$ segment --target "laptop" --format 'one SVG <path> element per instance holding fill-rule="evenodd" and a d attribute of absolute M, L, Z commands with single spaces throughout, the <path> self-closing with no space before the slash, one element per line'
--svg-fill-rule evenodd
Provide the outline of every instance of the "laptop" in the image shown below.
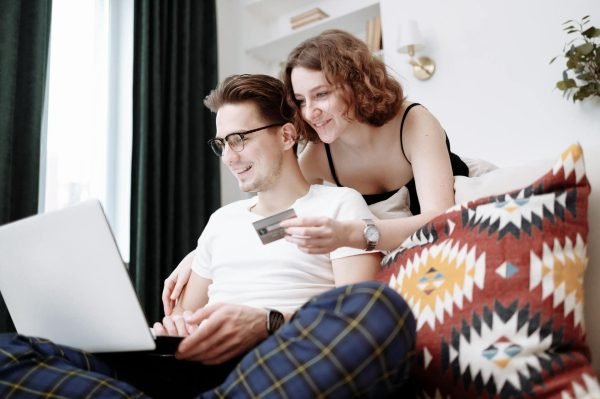
<path fill-rule="evenodd" d="M 139 302 L 102 207 L 98 200 L 89 200 L 64 209 L 33 216 L 8 224 L 0 226 L 0 290 L 18 333 L 25 335 L 47 338 L 56 343 L 98 353 L 109 352 L 151 351 L 159 354 L 174 354 L 181 337 L 154 337 Z"/>

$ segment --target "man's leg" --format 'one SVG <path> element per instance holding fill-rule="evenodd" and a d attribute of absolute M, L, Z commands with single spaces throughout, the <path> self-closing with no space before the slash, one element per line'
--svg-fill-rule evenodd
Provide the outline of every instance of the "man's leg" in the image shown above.
<path fill-rule="evenodd" d="M 131 385 L 113 378 L 111 369 L 93 356 L 86 353 L 57 345 L 47 340 L 13 334 L 0 334 L 0 398 L 46 398 L 51 397 L 74 398 L 146 398 L 144 394 Z"/>
<path fill-rule="evenodd" d="M 240 360 L 240 357 L 217 366 L 205 366 L 196 362 L 181 361 L 169 356 L 160 356 L 147 352 L 129 352 L 92 355 L 83 351 L 55 344 L 48 340 L 14 334 L 0 334 L 0 398 L 39 398 L 43 397 L 80 398 L 145 398 L 147 394 L 156 399 L 163 398 L 190 398 L 205 390 L 216 386 L 223 382 Z"/>
<path fill-rule="evenodd" d="M 367 282 L 331 290 L 311 300 L 297 312 L 291 322 L 287 323 L 276 333 L 243 358 L 239 365 L 219 387 L 200 396 L 204 398 L 247 398 L 251 397 L 274 398 L 284 397 L 303 398 L 332 398 L 383 397 L 388 393 L 397 392 L 407 381 L 413 356 L 416 324 L 409 307 L 399 295 L 383 283 Z"/>
<path fill-rule="evenodd" d="M 137 387 L 155 399 L 186 399 L 196 397 L 199 393 L 215 387 L 222 383 L 240 361 L 241 356 L 219 365 L 204 365 L 198 362 L 179 360 L 172 356 L 163 356 L 147 353 L 124 352 L 123 353 L 99 354 L 95 355 L 102 360 L 114 370 L 116 378 L 127 382 Z"/>

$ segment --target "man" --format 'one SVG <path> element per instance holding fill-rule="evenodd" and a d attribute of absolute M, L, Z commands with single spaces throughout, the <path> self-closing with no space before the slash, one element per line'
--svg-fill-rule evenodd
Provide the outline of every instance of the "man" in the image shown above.
<path fill-rule="evenodd" d="M 255 197 L 228 205 L 214 213 L 198 241 L 198 247 L 184 259 L 194 271 L 173 313 L 154 325 L 156 333 L 185 336 L 178 348 L 175 359 L 126 354 L 98 358 L 32 339 L 4 336 L 0 342 L 0 381 L 11 381 L 7 392 L 34 391 L 61 394 L 67 380 L 71 389 L 83 380 L 86 387 L 80 396 L 92 389 L 114 389 L 110 394 L 129 397 L 138 393 L 128 384 L 105 376 L 115 369 L 118 377 L 153 396 L 180 397 L 204 391 L 201 397 L 333 397 L 380 396 L 401 386 L 407 374 L 412 353 L 415 324 L 409 309 L 399 296 L 384 285 L 373 282 L 354 284 L 372 279 L 379 265 L 380 253 L 343 248 L 326 255 L 311 255 L 300 251 L 293 244 L 280 240 L 263 245 L 252 223 L 292 207 L 299 216 L 324 215 L 338 219 L 370 218 L 370 214 L 361 196 L 351 189 L 309 185 L 300 171 L 295 153 L 297 134 L 293 124 L 294 110 L 286 103 L 283 85 L 279 80 L 265 75 L 240 75 L 228 78 L 207 97 L 204 103 L 216 113 L 217 134 L 210 144 L 237 179 L 241 190 L 256 193 Z M 41 389 L 32 377 L 46 361 L 49 351 L 62 362 L 43 369 L 44 381 L 60 381 L 59 385 L 47 383 Z M 95 385 L 88 381 L 98 379 L 102 381 Z M 30 347 L 35 347 L 32 363 Z"/>

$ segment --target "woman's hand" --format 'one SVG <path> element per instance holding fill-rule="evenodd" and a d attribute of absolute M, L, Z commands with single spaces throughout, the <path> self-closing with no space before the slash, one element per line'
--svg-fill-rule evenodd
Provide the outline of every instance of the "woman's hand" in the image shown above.
<path fill-rule="evenodd" d="M 340 221 L 327 217 L 306 217 L 302 218 L 293 218 L 282 221 L 280 225 L 285 228 L 286 235 L 285 239 L 290 242 L 296 244 L 301 251 L 311 254 L 322 254 L 329 253 L 341 247 L 351 247 L 363 249 L 365 245 L 362 235 L 362 230 L 364 227 L 364 222 L 360 221 Z"/>
<path fill-rule="evenodd" d="M 191 267 L 194 251 L 192 251 L 183 259 L 164 282 L 164 286 L 162 295 L 162 299 L 165 315 L 169 316 L 172 312 L 177 300 L 180 296 L 184 288 L 188 283 L 191 273 Z"/>

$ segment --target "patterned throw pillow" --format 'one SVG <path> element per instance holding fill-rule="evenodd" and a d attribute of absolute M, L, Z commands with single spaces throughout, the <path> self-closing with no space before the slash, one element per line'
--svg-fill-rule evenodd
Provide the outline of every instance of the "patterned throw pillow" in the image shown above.
<path fill-rule="evenodd" d="M 405 241 L 399 249 L 386 256 L 378 279 L 388 283 L 407 300 L 417 320 L 417 349 L 414 375 L 420 398 L 465 398 L 498 397 L 503 398 L 556 397 L 561 398 L 600 397 L 600 388 L 596 374 L 590 364 L 590 353 L 585 341 L 583 313 L 583 277 L 587 261 L 587 209 L 590 186 L 586 177 L 581 147 L 575 144 L 565 151 L 553 169 L 529 186 L 513 192 L 480 199 L 457 205 L 422 228 Z"/>

